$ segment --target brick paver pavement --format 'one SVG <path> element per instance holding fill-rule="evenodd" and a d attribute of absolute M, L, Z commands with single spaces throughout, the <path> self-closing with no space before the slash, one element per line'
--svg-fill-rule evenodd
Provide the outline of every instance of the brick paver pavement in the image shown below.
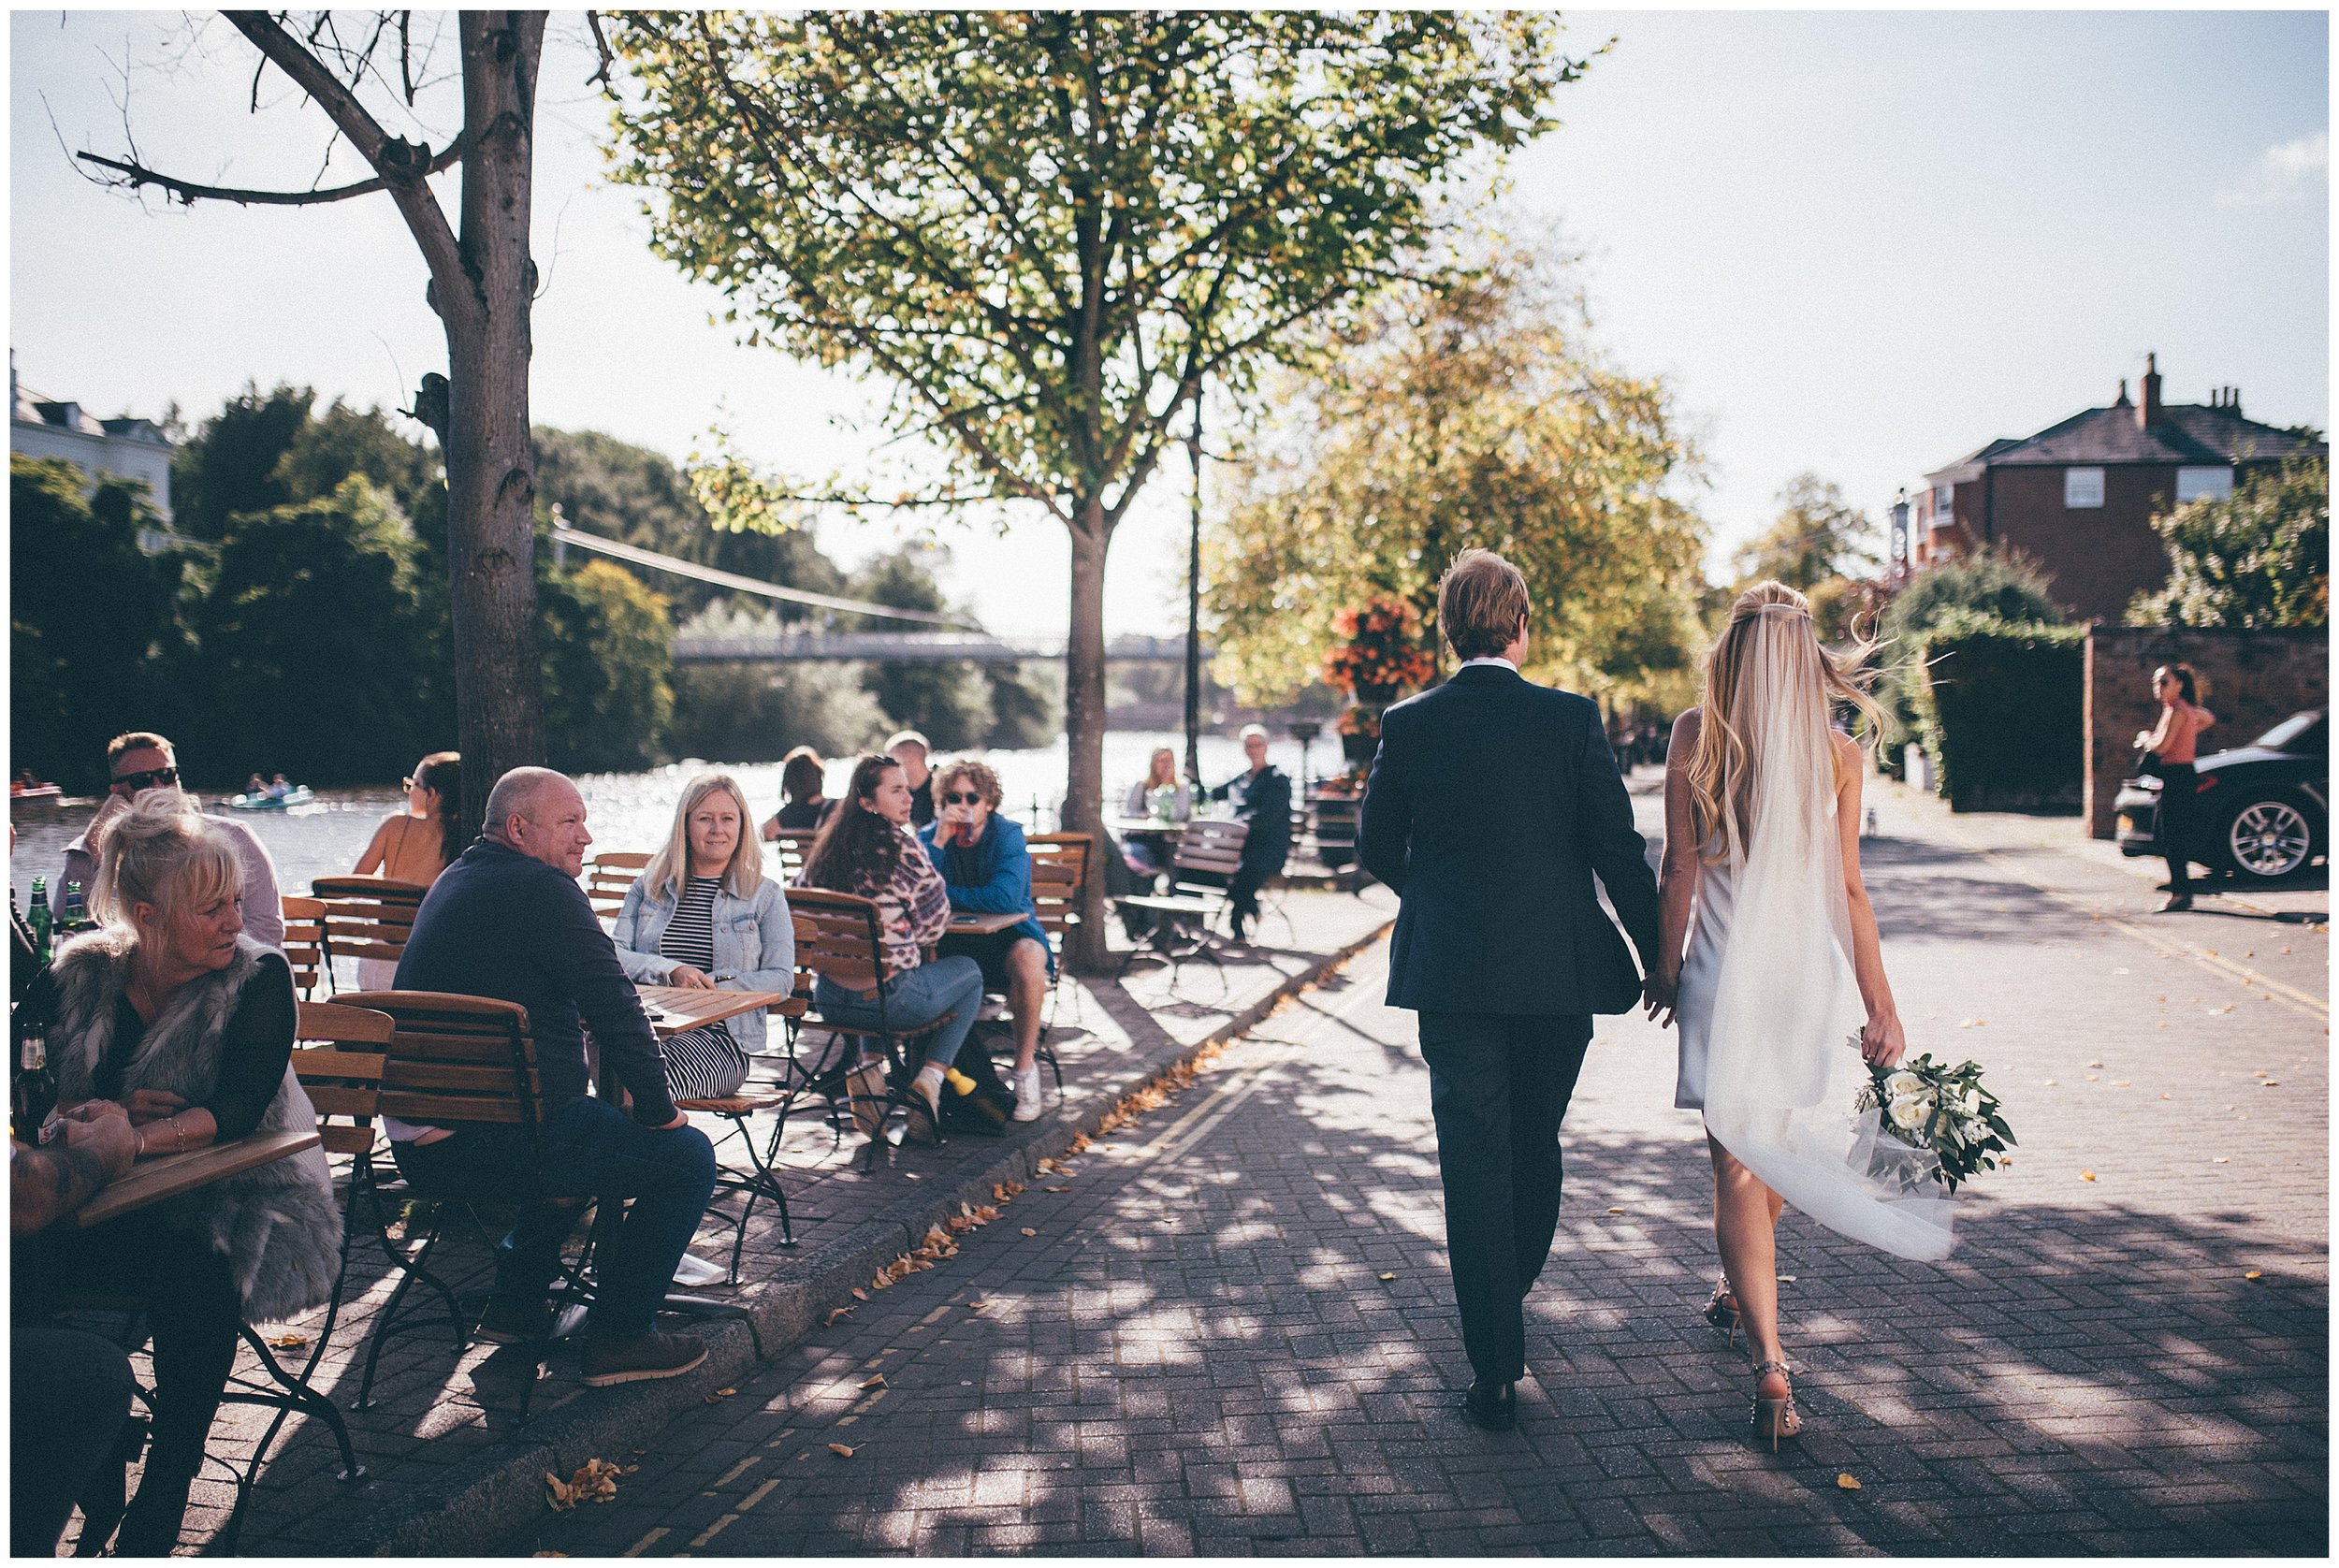
<path fill-rule="evenodd" d="M 1983 1060 L 2024 1141 L 2013 1166 L 1973 1188 L 1957 1256 L 1942 1267 L 1892 1260 L 1790 1215 L 1780 1234 L 1787 1337 L 1810 1430 L 1776 1458 L 1746 1438 L 1747 1364 L 1696 1318 L 1715 1268 L 1699 1123 L 1671 1107 L 1672 1041 L 1639 1019 L 1605 1020 L 1567 1126 L 1568 1194 L 1553 1263 L 1533 1298 L 1519 1431 L 1488 1436 L 1460 1419 L 1456 1390 L 1467 1375 L 1447 1289 L 1432 1135 L 1410 1016 L 1381 1008 L 1382 948 L 1228 1051 L 1181 1098 L 1121 1129 L 965 1237 L 960 1256 L 894 1285 L 632 1455 L 616 1503 L 547 1517 L 506 1548 L 592 1553 L 1082 1552 L 2323 1552 L 2327 1550 L 2326 1016 L 2092 915 L 2056 869 L 1973 854 L 1957 826 L 1890 794 L 1868 858 L 1896 989 L 1917 1046 Z"/>

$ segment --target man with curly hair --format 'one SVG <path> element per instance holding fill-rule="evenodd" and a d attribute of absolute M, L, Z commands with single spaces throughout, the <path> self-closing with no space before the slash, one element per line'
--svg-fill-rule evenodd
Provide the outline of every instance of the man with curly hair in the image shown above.
<path fill-rule="evenodd" d="M 995 772 L 976 759 L 958 759 L 935 767 L 930 780 L 936 816 L 918 835 L 944 878 L 953 909 L 1025 916 L 1020 923 L 995 934 L 945 934 L 937 949 L 939 955 L 962 954 L 974 958 L 982 969 L 985 990 L 1005 993 L 1015 1027 L 1016 1054 L 1012 1082 L 1016 1121 L 1035 1121 L 1042 1110 L 1041 1080 L 1037 1062 L 1041 1008 L 1053 973 L 1053 958 L 1038 917 L 1033 893 L 1031 856 L 1022 826 L 997 814 L 1003 791 Z"/>

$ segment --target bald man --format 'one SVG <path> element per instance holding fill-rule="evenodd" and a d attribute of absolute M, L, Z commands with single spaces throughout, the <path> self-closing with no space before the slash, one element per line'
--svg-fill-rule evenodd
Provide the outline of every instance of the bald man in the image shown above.
<path fill-rule="evenodd" d="M 632 1199 L 585 1326 L 584 1380 L 593 1387 L 683 1375 L 705 1359 L 698 1338 L 653 1331 L 666 1288 L 705 1212 L 717 1170 L 711 1147 L 668 1097 L 659 1041 L 577 879 L 590 838 L 584 798 L 571 779 L 547 768 L 518 768 L 501 776 L 489 793 L 484 835 L 438 878 L 419 909 L 396 975 L 397 988 L 504 998 L 528 1009 L 543 1087 L 541 1197 Z M 526 1180 L 533 1162 L 525 1128 L 476 1123 L 428 1127 L 394 1122 L 387 1127 L 399 1168 L 424 1191 L 505 1195 Z M 541 1339 L 552 1326 L 546 1298 L 574 1210 L 547 1203 L 528 1210 L 499 1253 L 496 1289 L 476 1330 L 480 1339 L 506 1344 Z M 606 1099 L 588 1097 L 585 1030 L 589 1029 L 605 1065 L 632 1097 L 630 1117 Z"/>

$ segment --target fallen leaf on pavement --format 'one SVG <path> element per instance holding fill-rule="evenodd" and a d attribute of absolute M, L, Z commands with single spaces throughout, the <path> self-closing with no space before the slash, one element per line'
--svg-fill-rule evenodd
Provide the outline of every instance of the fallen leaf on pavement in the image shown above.
<path fill-rule="evenodd" d="M 853 1457 L 857 1450 L 856 1446 L 852 1446 L 832 1442 L 826 1445 L 831 1452 L 840 1458 L 847 1459 Z"/>
<path fill-rule="evenodd" d="M 2080 1174 L 2082 1180 L 2092 1183 L 2098 1180 L 2096 1172 L 2091 1169 L 2083 1169 Z"/>
<path fill-rule="evenodd" d="M 1386 1282 L 1392 1281 L 1398 1276 L 1393 1272 L 1381 1272 L 1378 1277 L 1381 1281 Z"/>
<path fill-rule="evenodd" d="M 1035 1228 L 1029 1227 L 1022 1227 L 1021 1234 L 1025 1237 L 1036 1237 L 1038 1232 Z"/>
<path fill-rule="evenodd" d="M 2245 1272 L 2245 1279 L 2250 1281 L 2256 1281 L 2262 1277 L 2260 1270 L 2252 1270 Z"/>
<path fill-rule="evenodd" d="M 2124 1087 L 2130 1086 L 2129 1081 L 2113 1081 L 2112 1086 Z"/>
<path fill-rule="evenodd" d="M 2268 1079 L 2261 1082 L 2260 1087 L 2272 1087 L 2280 1086 L 2280 1081 Z"/>
<path fill-rule="evenodd" d="M 1957 1027 L 1964 1028 L 1969 1028 L 1985 1026 L 1985 1020 L 1979 1017 L 1961 1021 Z"/>
<path fill-rule="evenodd" d="M 2228 1157 L 2219 1156 L 2213 1158 L 2212 1163 L 2220 1164 L 2230 1163 Z"/>
<path fill-rule="evenodd" d="M 1798 1276 L 1780 1274 L 1775 1276 L 1776 1280 L 1780 1283 L 1784 1284 L 1798 1283 Z"/>
<path fill-rule="evenodd" d="M 2054 1079 L 2044 1080 L 2044 1086 L 2058 1086 L 2058 1081 Z"/>
<path fill-rule="evenodd" d="M 834 1326 L 841 1319 L 850 1317 L 855 1309 L 849 1307 L 838 1307 L 830 1310 L 826 1317 L 826 1326 Z"/>
<path fill-rule="evenodd" d="M 1048 1193 L 1065 1193 L 1071 1190 L 1069 1186 L 1064 1185 L 1050 1185 L 1043 1188 Z"/>
<path fill-rule="evenodd" d="M 1610 1206 L 1606 1212 L 1611 1214 L 1620 1214 L 1626 1212 L 1625 1209 L 1620 1206 Z"/>
<path fill-rule="evenodd" d="M 970 1310 L 980 1313 L 987 1310 L 995 1304 L 990 1299 L 977 1300 L 970 1304 Z"/>
<path fill-rule="evenodd" d="M 267 1342 L 272 1348 L 284 1349 L 292 1349 L 306 1346 L 311 1343 L 307 1337 L 295 1334 L 288 1334 L 278 1337 L 271 1338 Z"/>
<path fill-rule="evenodd" d="M 851 1290 L 852 1296 L 857 1299 L 864 1302 L 869 1299 L 867 1293 L 862 1288 L 856 1287 Z"/>
<path fill-rule="evenodd" d="M 2085 1067 L 2092 1068 L 2100 1068 L 2105 1065 L 2100 1060 L 2086 1062 Z"/>
<path fill-rule="evenodd" d="M 858 1387 L 864 1391 L 885 1387 L 888 1384 L 884 1373 L 879 1372 L 863 1381 Z"/>
<path fill-rule="evenodd" d="M 1854 1491 L 1862 1489 L 1861 1482 L 1849 1473 L 1839 1473 L 1836 1483 L 1840 1489 Z"/>

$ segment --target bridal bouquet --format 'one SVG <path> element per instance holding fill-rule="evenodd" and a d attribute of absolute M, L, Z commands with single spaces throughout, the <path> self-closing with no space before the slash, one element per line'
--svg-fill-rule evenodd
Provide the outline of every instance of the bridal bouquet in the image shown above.
<path fill-rule="evenodd" d="M 1904 1062 L 1896 1068 L 1871 1067 L 1871 1082 L 1855 1096 L 1854 1111 L 1876 1111 L 1881 1135 L 1912 1149 L 1930 1152 L 1938 1160 L 1938 1178 L 1950 1193 L 1979 1171 L 1998 1169 L 1999 1156 L 2017 1140 L 2000 1112 L 2000 1101 L 1981 1084 L 1982 1068 L 1970 1059 L 1953 1068 L 1934 1062 L 1928 1053 Z M 1851 1041 L 1856 1050 L 1861 1040 L 1855 1033 Z"/>

